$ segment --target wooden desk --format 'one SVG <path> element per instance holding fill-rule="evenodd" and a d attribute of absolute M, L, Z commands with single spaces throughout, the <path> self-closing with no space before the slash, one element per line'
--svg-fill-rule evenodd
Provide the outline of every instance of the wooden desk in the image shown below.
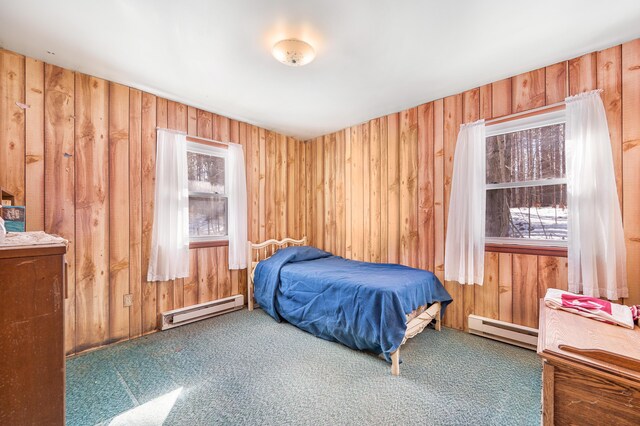
<path fill-rule="evenodd" d="M 542 418 L 544 425 L 567 424 L 640 425 L 640 328 L 632 330 L 603 323 L 568 312 L 547 308 L 541 300 L 539 338 L 537 351 L 543 362 Z"/>
<path fill-rule="evenodd" d="M 0 246 L 0 345 L 0 425 L 64 425 L 65 415 L 64 300 L 66 291 L 64 269 L 64 257 L 67 247 L 63 244 L 14 247 Z"/>

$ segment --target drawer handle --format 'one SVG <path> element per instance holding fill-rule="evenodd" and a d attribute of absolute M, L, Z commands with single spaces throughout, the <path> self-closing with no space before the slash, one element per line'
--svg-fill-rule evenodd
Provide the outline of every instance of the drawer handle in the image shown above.
<path fill-rule="evenodd" d="M 564 351 L 577 354 L 597 360 L 613 364 L 623 367 L 636 372 L 640 372 L 640 361 L 636 359 L 623 355 L 614 353 L 608 351 L 597 349 L 583 349 L 570 346 L 571 345 L 562 344 L 557 347 Z"/>

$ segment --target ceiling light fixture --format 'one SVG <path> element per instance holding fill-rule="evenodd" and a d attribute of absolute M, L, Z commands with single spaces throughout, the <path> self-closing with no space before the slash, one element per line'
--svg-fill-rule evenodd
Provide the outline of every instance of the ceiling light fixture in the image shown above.
<path fill-rule="evenodd" d="M 273 46 L 272 53 L 275 58 L 282 63 L 289 66 L 302 66 L 311 62 L 315 57 L 315 50 L 310 44 L 304 41 L 296 39 L 286 39 L 278 42 Z"/>

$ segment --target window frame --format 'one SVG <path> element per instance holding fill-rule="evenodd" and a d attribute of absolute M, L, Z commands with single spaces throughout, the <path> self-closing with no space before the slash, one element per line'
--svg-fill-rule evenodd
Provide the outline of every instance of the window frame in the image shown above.
<path fill-rule="evenodd" d="M 224 197 L 227 201 L 227 225 L 229 215 L 228 204 L 229 192 L 228 194 L 229 184 L 229 170 L 227 162 L 228 158 L 228 152 L 226 148 L 203 141 L 202 142 L 189 138 L 187 141 L 187 153 L 191 152 L 221 158 L 224 160 L 225 175 L 224 186 L 224 193 L 220 194 L 204 192 L 188 191 L 189 200 L 192 196 L 205 198 Z M 189 236 L 190 248 L 201 248 L 228 245 L 229 238 L 227 231 L 227 235 L 221 236 Z"/>
<path fill-rule="evenodd" d="M 546 255 L 565 256 L 568 245 L 568 240 L 541 240 L 519 238 L 497 237 L 487 237 L 485 232 L 485 247 L 487 251 Z M 566 110 L 562 109 L 537 114 L 486 125 L 485 140 L 491 137 L 560 124 L 566 124 Z M 566 177 L 532 180 L 528 181 L 491 184 L 487 183 L 485 189 L 485 199 L 487 191 L 499 189 L 549 186 L 567 184 L 568 182 Z"/>

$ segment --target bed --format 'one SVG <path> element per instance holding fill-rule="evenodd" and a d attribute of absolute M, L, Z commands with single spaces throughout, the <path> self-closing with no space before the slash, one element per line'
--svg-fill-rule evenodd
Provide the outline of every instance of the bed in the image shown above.
<path fill-rule="evenodd" d="M 452 300 L 438 279 L 430 272 L 393 264 L 381 264 L 352 261 L 306 245 L 306 237 L 299 240 L 288 238 L 248 244 L 249 271 L 247 275 L 249 311 L 257 304 L 277 321 L 286 321 L 323 339 L 338 342 L 352 348 L 383 355 L 391 365 L 392 375 L 399 375 L 400 347 L 409 339 L 417 335 L 433 322 L 436 330 L 441 330 L 441 317 L 446 307 Z"/>

